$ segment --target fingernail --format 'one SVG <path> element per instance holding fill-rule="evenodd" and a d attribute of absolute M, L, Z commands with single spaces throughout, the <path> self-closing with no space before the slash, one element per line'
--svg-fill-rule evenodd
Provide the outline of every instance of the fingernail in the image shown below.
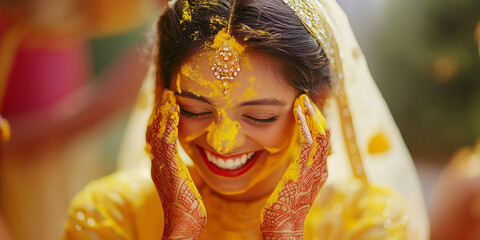
<path fill-rule="evenodd" d="M 310 100 L 308 96 L 306 94 L 304 98 L 305 103 L 310 104 Z"/>
<path fill-rule="evenodd" d="M 299 114 L 300 113 L 302 112 L 302 109 L 300 105 L 299 104 L 296 108 Z"/>

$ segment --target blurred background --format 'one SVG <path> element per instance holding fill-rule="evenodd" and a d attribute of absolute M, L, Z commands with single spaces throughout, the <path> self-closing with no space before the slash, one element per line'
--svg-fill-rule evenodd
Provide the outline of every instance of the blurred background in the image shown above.
<path fill-rule="evenodd" d="M 419 174 L 430 217 L 431 239 L 480 239 L 480 0 L 424 0 L 420 1 L 410 0 L 338 0 L 348 16 L 358 41 L 366 57 L 371 72 L 387 103 L 409 149 Z"/>
<path fill-rule="evenodd" d="M 91 180 L 115 171 L 117 167 L 117 156 L 128 117 L 148 67 L 152 25 L 166 4 L 164 0 L 0 0 L 0 112 L 11 126 L 11 139 L 0 146 L 0 239 L 57 239 L 61 236 L 63 224 L 70 199 Z M 480 222 L 480 191 L 475 182 L 480 182 L 480 145 L 472 149 L 480 134 L 480 0 L 448 0 L 337 0 L 346 12 L 375 79 L 401 131 L 418 169 L 430 212 L 446 204 L 437 200 L 450 193 L 452 188 L 465 192 L 460 204 L 473 206 L 461 214 L 470 214 Z M 462 169 L 456 165 L 469 169 L 467 176 L 459 170 L 444 174 L 449 168 Z M 432 228 L 436 229 L 442 224 L 432 223 Z M 443 182 L 454 183 L 442 188 Z M 456 184 L 467 187 L 458 188 Z"/>
<path fill-rule="evenodd" d="M 117 167 L 117 156 L 127 119 L 147 70 L 150 55 L 148 35 L 154 21 L 167 1 L 144 0 L 2 0 L 0 4 L 0 97 L 1 115 L 9 122 L 11 129 L 11 139 L 1 145 L 0 174 L 0 239 L 60 239 L 69 203 L 72 197 L 90 181 L 115 171 Z M 6 138 L 6 127 L 2 127 L 2 137 Z"/>

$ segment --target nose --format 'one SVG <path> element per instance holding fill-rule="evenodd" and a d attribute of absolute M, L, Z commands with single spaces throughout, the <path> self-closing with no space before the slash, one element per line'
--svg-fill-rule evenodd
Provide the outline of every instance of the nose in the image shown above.
<path fill-rule="evenodd" d="M 224 110 L 220 110 L 217 117 L 216 121 L 211 123 L 211 124 L 208 128 L 207 141 L 210 146 L 217 152 L 221 154 L 226 154 L 230 152 L 238 147 L 243 145 L 245 141 L 245 137 L 241 130 L 241 126 L 238 122 L 233 120 L 229 118 Z"/>

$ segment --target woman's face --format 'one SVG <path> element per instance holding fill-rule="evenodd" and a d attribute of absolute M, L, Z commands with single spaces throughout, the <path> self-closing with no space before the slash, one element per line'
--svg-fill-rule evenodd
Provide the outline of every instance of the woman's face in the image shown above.
<path fill-rule="evenodd" d="M 181 110 L 179 126 L 179 139 L 181 144 L 193 161 L 208 185 L 218 192 L 228 195 L 243 194 L 254 189 L 258 189 L 257 185 L 262 185 L 261 189 L 266 193 L 273 190 L 292 158 L 296 154 L 294 134 L 295 122 L 292 110 L 297 91 L 288 85 L 280 73 L 281 64 L 270 57 L 259 53 L 245 52 L 240 57 L 241 72 L 227 83 L 226 95 L 221 81 L 216 79 L 212 67 L 212 62 L 214 51 L 207 51 L 193 56 L 181 66 L 169 88 L 175 91 L 178 104 Z"/>

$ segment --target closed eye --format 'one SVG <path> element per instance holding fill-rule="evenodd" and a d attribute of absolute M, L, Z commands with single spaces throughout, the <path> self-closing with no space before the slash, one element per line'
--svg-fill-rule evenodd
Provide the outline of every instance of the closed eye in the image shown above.
<path fill-rule="evenodd" d="M 242 115 L 242 116 L 250 121 L 254 122 L 255 124 L 259 124 L 263 125 L 272 123 L 278 120 L 278 116 L 274 116 L 269 118 L 257 118 L 246 115 Z"/>
<path fill-rule="evenodd" d="M 184 116 L 188 118 L 200 118 L 205 117 L 213 113 L 211 112 L 204 112 L 196 113 L 188 111 L 182 108 L 180 108 L 180 113 Z"/>

